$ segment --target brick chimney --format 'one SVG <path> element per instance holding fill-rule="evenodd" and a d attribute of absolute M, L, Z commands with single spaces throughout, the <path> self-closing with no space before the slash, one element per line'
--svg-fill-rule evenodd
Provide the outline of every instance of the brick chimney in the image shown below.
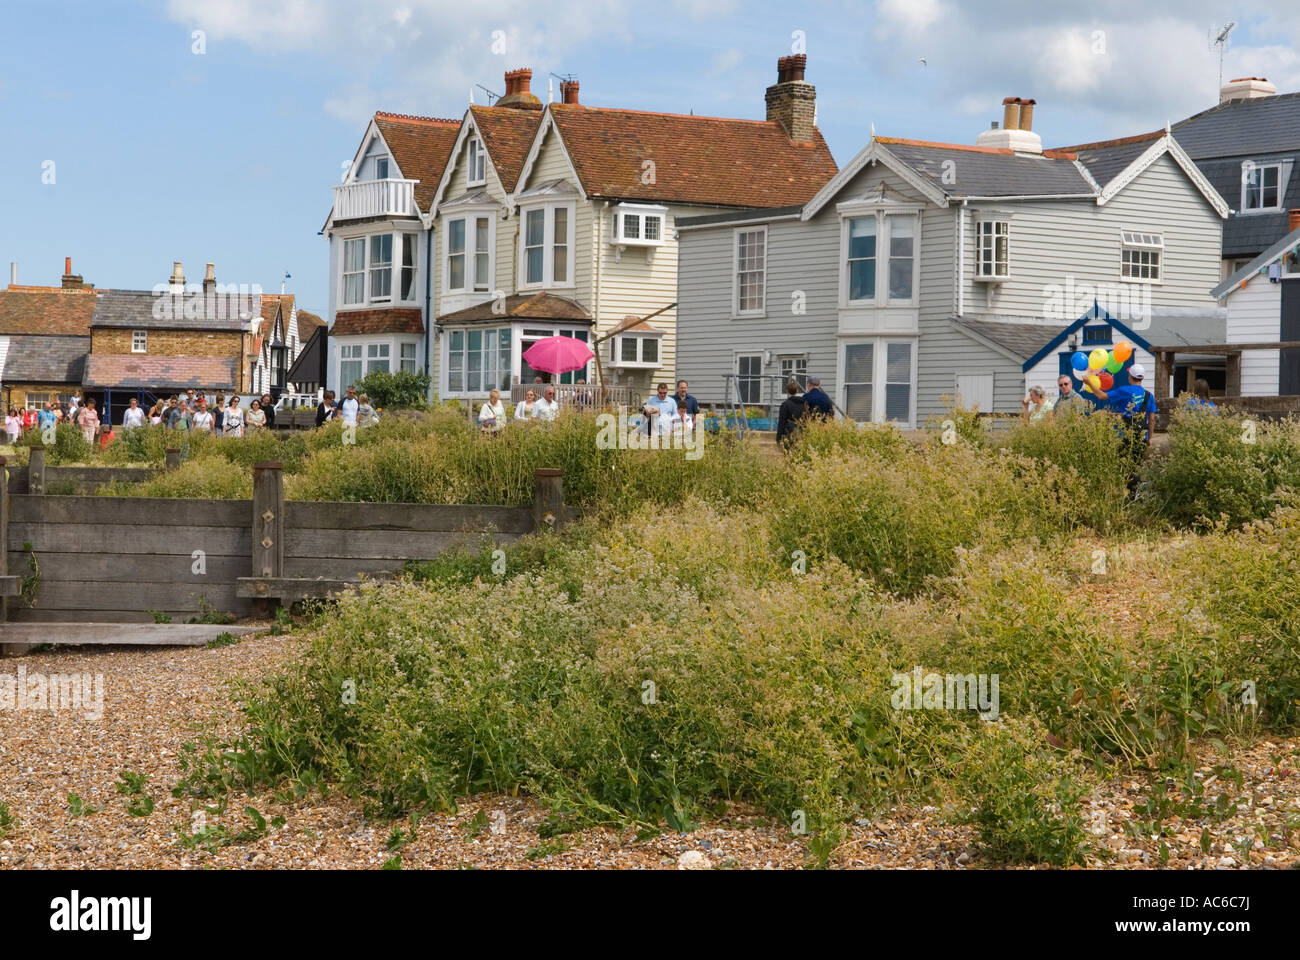
<path fill-rule="evenodd" d="M 205 276 L 203 283 L 203 289 L 205 297 L 215 293 L 216 285 L 214 268 L 214 264 L 210 262 L 206 264 Z"/>
<path fill-rule="evenodd" d="M 506 72 L 504 76 L 506 89 L 505 95 L 494 104 L 495 107 L 528 110 L 542 110 L 543 106 L 540 100 L 530 92 L 530 86 L 532 73 L 531 69 L 521 68 Z"/>
<path fill-rule="evenodd" d="M 805 81 L 806 54 L 798 54 L 778 58 L 778 82 L 766 89 L 766 120 L 780 123 L 792 141 L 800 143 L 813 141 L 815 131 L 814 121 L 815 109 L 815 87 Z"/>
<path fill-rule="evenodd" d="M 1288 228 L 1288 232 L 1293 232 L 1300 228 L 1300 208 L 1294 208 L 1289 210 L 1288 215 L 1289 223 Z"/>
<path fill-rule="evenodd" d="M 71 267 L 71 257 L 65 257 L 65 269 L 61 281 L 62 289 L 85 289 L 88 285 L 85 284 L 82 276 L 72 274 Z"/>
<path fill-rule="evenodd" d="M 172 274 L 169 280 L 170 293 L 174 295 L 180 295 L 185 293 L 185 278 L 183 274 L 182 262 L 175 260 Z"/>
<path fill-rule="evenodd" d="M 575 79 L 569 80 L 562 80 L 560 84 L 561 99 L 563 103 L 577 105 L 579 104 L 579 81 Z"/>

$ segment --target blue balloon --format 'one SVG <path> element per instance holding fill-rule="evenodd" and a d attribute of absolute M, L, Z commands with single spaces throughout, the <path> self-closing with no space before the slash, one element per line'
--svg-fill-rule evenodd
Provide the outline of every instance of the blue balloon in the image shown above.
<path fill-rule="evenodd" d="M 1089 358 L 1087 354 L 1081 351 L 1076 351 L 1071 358 L 1071 364 L 1074 369 L 1079 371 L 1086 370 L 1089 366 Z"/>

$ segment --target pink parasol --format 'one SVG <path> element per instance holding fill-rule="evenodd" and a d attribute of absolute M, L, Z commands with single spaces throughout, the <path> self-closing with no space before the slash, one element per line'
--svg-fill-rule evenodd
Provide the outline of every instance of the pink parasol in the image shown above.
<path fill-rule="evenodd" d="M 523 360 L 534 370 L 555 374 L 570 372 L 584 368 L 594 355 L 585 342 L 572 337 L 560 336 L 553 336 L 537 342 L 523 353 Z"/>

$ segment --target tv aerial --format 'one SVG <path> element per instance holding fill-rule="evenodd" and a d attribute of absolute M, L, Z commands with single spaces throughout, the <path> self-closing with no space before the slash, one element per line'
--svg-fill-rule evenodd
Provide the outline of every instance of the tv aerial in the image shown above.
<path fill-rule="evenodd" d="M 1219 57 L 1219 90 L 1221 91 L 1223 84 L 1223 65 L 1224 57 L 1228 44 L 1228 37 L 1237 25 L 1235 21 L 1228 21 L 1209 43 L 1211 49 L 1217 46 Z"/>

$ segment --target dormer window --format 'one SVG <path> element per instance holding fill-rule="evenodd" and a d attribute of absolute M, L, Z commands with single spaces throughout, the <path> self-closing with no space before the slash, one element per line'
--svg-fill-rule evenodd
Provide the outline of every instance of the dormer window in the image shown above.
<path fill-rule="evenodd" d="M 1242 173 L 1242 197 L 1241 210 L 1249 211 L 1279 210 L 1281 205 L 1281 164 L 1260 165 L 1250 161 L 1244 161 Z"/>
<path fill-rule="evenodd" d="M 666 207 L 654 205 L 621 204 L 616 209 L 615 218 L 614 242 L 624 246 L 662 246 L 664 233 L 664 222 L 667 211 Z"/>
<path fill-rule="evenodd" d="M 486 156 L 482 142 L 479 138 L 473 137 L 468 140 L 467 155 L 467 186 L 478 186 L 486 183 Z"/>

